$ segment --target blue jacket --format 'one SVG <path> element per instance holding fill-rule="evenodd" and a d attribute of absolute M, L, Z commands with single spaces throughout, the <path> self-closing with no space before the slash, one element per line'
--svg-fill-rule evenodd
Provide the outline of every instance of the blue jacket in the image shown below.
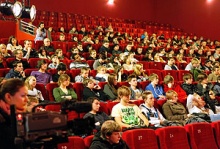
<path fill-rule="evenodd" d="M 162 86 L 158 85 L 157 85 L 155 89 L 151 83 L 147 86 L 146 86 L 145 90 L 148 90 L 152 92 L 154 96 L 154 98 L 158 99 L 159 97 L 159 95 L 165 95 L 165 93 Z"/>

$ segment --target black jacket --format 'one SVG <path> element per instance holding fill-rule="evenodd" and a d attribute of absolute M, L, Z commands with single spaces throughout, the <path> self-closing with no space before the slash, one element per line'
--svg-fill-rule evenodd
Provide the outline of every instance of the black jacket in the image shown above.
<path fill-rule="evenodd" d="M 118 144 L 111 144 L 107 141 L 101 137 L 100 136 L 101 133 L 100 132 L 96 134 L 93 139 L 91 145 L 89 149 L 129 149 L 129 148 L 125 142 L 121 139 Z"/>
<path fill-rule="evenodd" d="M 14 142 L 14 136 L 11 127 L 11 122 L 10 117 L 6 112 L 1 109 L 0 110 L 0 148 L 3 149 L 23 149 L 22 144 L 18 145 L 15 145 Z"/>
<path fill-rule="evenodd" d="M 185 91 L 187 95 L 192 94 L 194 94 L 196 92 L 196 88 L 193 84 L 189 84 L 183 83 L 181 86 L 184 91 Z"/>

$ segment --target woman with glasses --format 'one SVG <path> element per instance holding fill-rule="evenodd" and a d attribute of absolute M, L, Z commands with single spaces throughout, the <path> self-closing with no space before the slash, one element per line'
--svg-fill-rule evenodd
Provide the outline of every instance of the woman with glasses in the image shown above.
<path fill-rule="evenodd" d="M 204 100 L 206 104 L 206 107 L 210 108 L 216 115 L 217 113 L 220 114 L 220 104 L 218 100 L 216 99 L 216 95 L 213 90 L 209 90 L 211 91 L 207 91 L 204 96 Z"/>

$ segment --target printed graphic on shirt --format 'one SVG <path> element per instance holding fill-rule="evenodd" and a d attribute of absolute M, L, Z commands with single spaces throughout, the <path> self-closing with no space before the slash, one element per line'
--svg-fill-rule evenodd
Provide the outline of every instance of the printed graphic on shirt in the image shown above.
<path fill-rule="evenodd" d="M 137 115 L 135 113 L 134 109 L 131 107 L 126 107 L 128 108 L 123 108 L 121 109 L 122 115 L 122 122 L 127 124 L 134 125 L 139 125 L 140 120 L 139 119 Z"/>

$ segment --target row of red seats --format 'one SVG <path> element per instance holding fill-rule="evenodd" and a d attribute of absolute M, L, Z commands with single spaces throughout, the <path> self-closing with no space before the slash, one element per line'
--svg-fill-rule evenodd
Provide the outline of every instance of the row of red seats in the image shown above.
<path fill-rule="evenodd" d="M 183 127 L 179 126 L 172 126 L 156 129 L 158 130 L 146 129 L 138 129 L 128 130 L 122 133 L 122 139 L 126 142 L 130 149 L 140 149 L 144 148 L 151 149 L 203 149 L 216 149 L 220 148 L 220 121 L 215 122 L 210 123 L 212 124 L 206 123 L 201 123 L 189 124 Z M 58 144 L 58 149 L 68 148 L 69 149 L 89 149 L 94 135 L 93 135 L 83 138 L 76 136 L 69 136 L 69 143 L 64 143 Z"/>

